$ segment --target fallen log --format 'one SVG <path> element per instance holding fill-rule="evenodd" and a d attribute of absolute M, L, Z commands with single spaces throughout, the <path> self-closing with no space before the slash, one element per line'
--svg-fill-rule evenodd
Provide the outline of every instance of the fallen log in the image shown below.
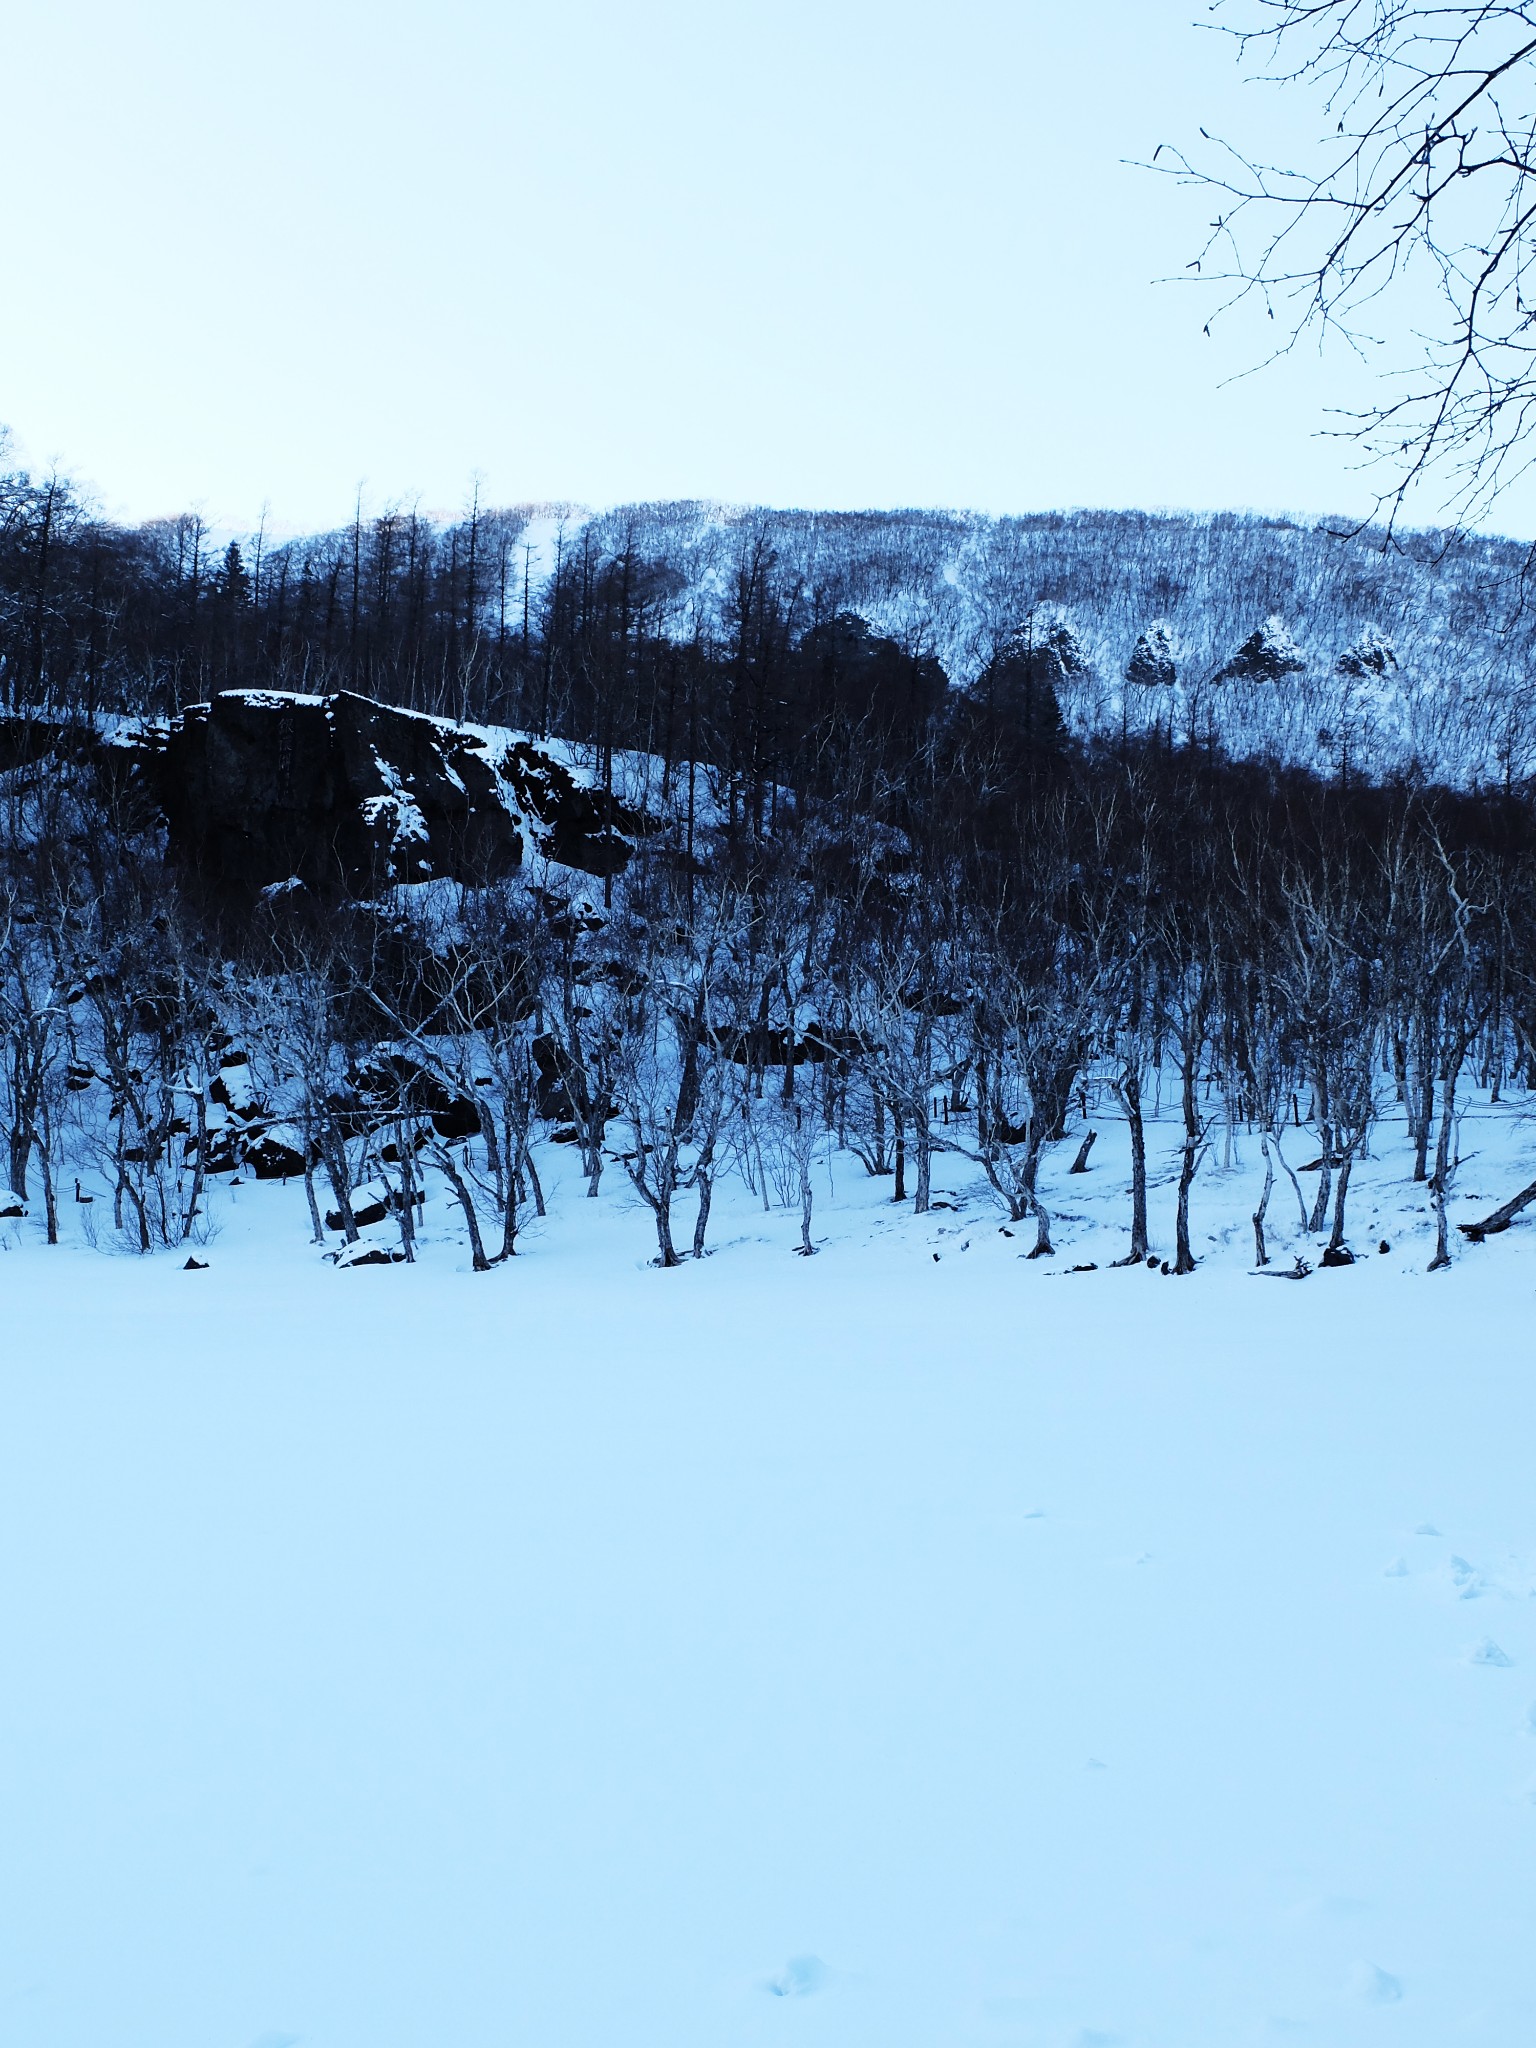
<path fill-rule="evenodd" d="M 1266 1268 L 1251 1272 L 1250 1277 L 1267 1277 L 1282 1280 L 1302 1280 L 1310 1276 L 1313 1270 L 1312 1265 L 1297 1254 L 1292 1269 L 1283 1271 L 1272 1268 Z"/>
<path fill-rule="evenodd" d="M 1487 1236 L 1498 1234 L 1509 1228 L 1515 1217 L 1530 1204 L 1536 1201 L 1536 1182 L 1533 1182 L 1503 1205 L 1481 1220 L 1458 1225 L 1460 1231 L 1471 1243 L 1481 1243 Z"/>

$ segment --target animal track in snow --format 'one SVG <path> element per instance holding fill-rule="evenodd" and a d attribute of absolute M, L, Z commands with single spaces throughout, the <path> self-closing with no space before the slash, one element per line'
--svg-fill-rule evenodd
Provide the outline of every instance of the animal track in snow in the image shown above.
<path fill-rule="evenodd" d="M 1392 2004 L 1402 2001 L 1404 1988 L 1401 1980 L 1372 1963 L 1360 1961 L 1351 1973 L 1350 1988 L 1353 1994 L 1369 2003 Z"/>
<path fill-rule="evenodd" d="M 1511 1668 L 1513 1659 L 1491 1638 L 1486 1636 L 1471 1655 L 1470 1662 L 1478 1666 L 1501 1668 Z"/>
<path fill-rule="evenodd" d="M 1453 1555 L 1449 1561 L 1451 1575 L 1460 1597 L 1465 1600 L 1479 1597 L 1486 1589 L 1486 1583 L 1476 1568 L 1463 1558 Z"/>
<path fill-rule="evenodd" d="M 766 1987 L 772 1996 L 783 1997 L 809 1996 L 820 1990 L 827 1981 L 827 1968 L 817 1956 L 809 1955 L 791 1958 L 777 1977 L 769 1980 Z"/>

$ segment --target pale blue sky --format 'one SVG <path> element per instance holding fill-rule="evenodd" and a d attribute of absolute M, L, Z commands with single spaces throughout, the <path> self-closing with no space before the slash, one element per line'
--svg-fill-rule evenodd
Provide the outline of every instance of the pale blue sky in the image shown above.
<path fill-rule="evenodd" d="M 197 506 L 221 526 L 339 524 L 361 482 L 366 505 L 416 497 L 429 509 L 462 504 L 478 471 L 491 501 L 695 496 L 844 507 L 923 503 L 1012 511 L 1086 503 L 1345 511 L 1368 501 L 1343 449 L 1315 436 L 1323 405 L 1360 387 L 1348 363 L 1307 360 L 1223 390 L 1256 343 L 1239 328 L 1205 341 L 1196 294 L 1153 284 L 1196 252 L 1205 204 L 1122 163 L 1206 127 L 1283 129 L 1285 113 L 1237 78 L 1229 47 L 1191 26 L 1205 1 L 806 0 L 498 5 L 489 0 L 270 0 L 260 7 L 164 0 L 12 2 L 4 11 L 0 101 L 9 161 L 0 280 L 0 414 L 33 464 L 57 460 L 131 517 Z M 1526 531 L 1536 518 L 1507 503 L 1499 523 Z"/>

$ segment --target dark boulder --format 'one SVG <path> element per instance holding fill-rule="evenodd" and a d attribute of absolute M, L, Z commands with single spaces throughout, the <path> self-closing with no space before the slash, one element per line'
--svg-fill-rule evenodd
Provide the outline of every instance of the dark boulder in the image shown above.
<path fill-rule="evenodd" d="M 305 1158 L 295 1132 L 280 1126 L 246 1139 L 243 1149 L 243 1160 L 239 1161 L 250 1169 L 257 1180 L 284 1180 L 302 1175 L 305 1168 Z"/>
<path fill-rule="evenodd" d="M 405 1261 L 406 1255 L 403 1250 L 392 1250 L 380 1245 L 359 1243 L 345 1247 L 335 1255 L 334 1265 L 339 1270 L 363 1267 L 386 1266 Z"/>
<path fill-rule="evenodd" d="M 401 1113 L 428 1117 L 439 1139 L 451 1141 L 478 1136 L 482 1127 L 479 1107 L 474 1097 L 449 1089 L 440 1078 L 407 1053 L 391 1050 L 379 1052 L 353 1070 L 348 1079 L 354 1095 L 371 1117 L 373 1128 Z"/>

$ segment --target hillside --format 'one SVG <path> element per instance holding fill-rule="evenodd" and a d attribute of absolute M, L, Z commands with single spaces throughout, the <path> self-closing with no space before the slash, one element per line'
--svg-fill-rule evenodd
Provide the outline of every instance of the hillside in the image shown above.
<path fill-rule="evenodd" d="M 216 545 L 196 514 L 127 529 L 102 520 L 63 484 L 16 474 L 0 478 L 0 703 L 15 711 L 171 713 L 235 687 L 360 695 L 443 716 L 699 758 L 728 747 L 729 697 L 751 673 L 773 698 L 791 671 L 840 618 L 855 618 L 958 688 L 972 687 L 1001 649 L 1020 638 L 1071 646 L 1059 692 L 1069 727 L 1081 736 L 1158 730 L 1317 770 L 1511 786 L 1536 772 L 1532 679 L 1536 613 L 1527 601 L 1528 549 L 1497 537 L 1431 532 L 1397 534 L 1238 515 L 1081 511 L 1006 518 L 933 511 L 838 513 L 684 504 L 480 509 L 445 522 L 393 507 L 334 532 L 271 544 L 260 534 Z M 1268 623 L 1296 660 L 1269 671 L 1241 652 Z"/>

